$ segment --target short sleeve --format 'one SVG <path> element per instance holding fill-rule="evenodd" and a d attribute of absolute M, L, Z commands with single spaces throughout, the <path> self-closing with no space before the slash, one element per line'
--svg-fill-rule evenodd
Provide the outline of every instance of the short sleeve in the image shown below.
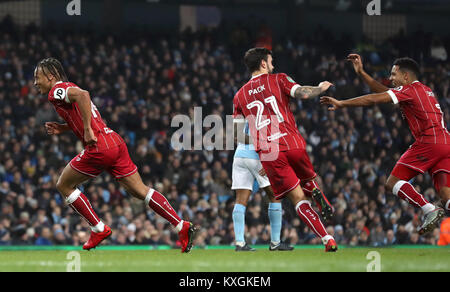
<path fill-rule="evenodd" d="M 400 102 L 406 102 L 412 100 L 412 95 L 411 97 L 410 92 L 411 90 L 409 86 L 401 86 L 396 88 L 388 90 L 387 92 L 390 96 L 394 104 L 398 104 Z"/>
<path fill-rule="evenodd" d="M 65 88 L 61 87 L 58 87 L 54 89 L 53 94 L 54 99 L 59 100 L 63 100 L 67 102 L 68 99 L 67 94 L 67 90 Z"/>
<path fill-rule="evenodd" d="M 280 87 L 285 94 L 291 96 L 291 97 L 295 97 L 295 90 L 301 86 L 292 79 L 292 78 L 285 74 L 278 74 L 278 82 L 280 86 Z"/>
<path fill-rule="evenodd" d="M 69 83 L 59 83 L 61 84 L 57 84 L 53 90 L 52 95 L 52 97 L 56 100 L 61 100 L 66 102 L 67 103 L 71 103 L 68 96 L 68 90 L 71 88 L 76 88 L 76 86 L 73 86 Z"/>

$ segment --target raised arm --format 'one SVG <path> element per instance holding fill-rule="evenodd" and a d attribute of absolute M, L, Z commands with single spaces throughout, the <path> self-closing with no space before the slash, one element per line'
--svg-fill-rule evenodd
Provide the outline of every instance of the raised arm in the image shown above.
<path fill-rule="evenodd" d="M 300 86 L 295 90 L 294 94 L 295 98 L 306 99 L 313 98 L 318 96 L 324 92 L 331 86 L 333 86 L 333 84 L 327 81 L 323 81 L 325 82 L 321 82 L 318 86 Z"/>
<path fill-rule="evenodd" d="M 389 90 L 390 89 L 377 81 L 364 71 L 361 57 L 357 54 L 349 54 L 347 58 L 347 60 L 351 62 L 357 75 L 361 77 L 365 83 L 369 86 L 372 92 L 379 93 Z"/>
<path fill-rule="evenodd" d="M 325 96 L 320 99 L 320 104 L 331 105 L 327 110 L 333 111 L 340 108 L 347 107 L 363 107 L 372 106 L 376 104 L 388 103 L 392 103 L 392 97 L 386 92 L 381 93 L 377 93 L 356 97 L 351 99 L 343 100 L 337 100 L 331 97 Z"/>

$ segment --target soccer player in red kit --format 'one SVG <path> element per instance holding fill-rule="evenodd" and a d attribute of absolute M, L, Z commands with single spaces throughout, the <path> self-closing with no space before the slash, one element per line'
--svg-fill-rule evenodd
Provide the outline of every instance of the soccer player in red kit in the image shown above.
<path fill-rule="evenodd" d="M 56 187 L 63 196 L 70 207 L 89 223 L 91 230 L 90 239 L 83 245 L 83 249 L 88 250 L 97 246 L 103 240 L 111 235 L 111 228 L 103 223 L 96 214 L 87 198 L 76 186 L 97 176 L 105 170 L 115 177 L 120 184 L 128 192 L 135 197 L 142 200 L 158 214 L 170 222 L 178 232 L 182 251 L 187 253 L 191 250 L 196 228 L 189 222 L 180 219 L 177 214 L 163 195 L 143 183 L 136 166 L 130 158 L 126 144 L 121 136 L 106 126 L 98 110 L 92 102 L 89 93 L 68 81 L 66 75 L 60 62 L 53 58 L 48 58 L 39 62 L 34 72 L 35 84 L 41 94 L 48 94 L 48 100 L 54 105 L 56 112 L 66 121 L 65 125 L 54 122 L 47 122 L 45 125 L 48 135 L 57 135 L 70 130 L 83 142 L 84 150 L 79 154 L 66 166 L 57 182 Z"/>
<path fill-rule="evenodd" d="M 390 81 L 396 88 L 390 89 L 375 80 L 363 70 L 361 58 L 358 54 L 350 54 L 347 59 L 352 62 L 356 72 L 370 87 L 376 93 L 345 100 L 339 100 L 329 97 L 322 97 L 320 103 L 330 105 L 329 110 L 334 110 L 344 107 L 352 107 L 369 106 L 384 103 L 398 104 L 416 141 L 410 147 L 401 157 L 392 171 L 386 183 L 386 187 L 395 195 L 405 200 L 410 204 L 423 210 L 424 214 L 424 224 L 418 228 L 419 234 L 423 234 L 434 229 L 444 215 L 444 210 L 428 202 L 408 181 L 418 175 L 427 172 L 432 176 L 435 188 L 445 209 L 450 211 L 450 134 L 447 129 L 444 120 L 443 113 L 437 100 L 431 89 L 418 81 L 420 71 L 418 63 L 409 58 L 400 58 L 395 61 L 391 70 Z"/>
<path fill-rule="evenodd" d="M 255 149 L 260 157 L 262 165 L 272 186 L 276 199 L 289 198 L 293 204 L 300 218 L 323 242 L 326 252 L 337 250 L 337 245 L 333 237 L 328 234 L 318 215 L 313 209 L 307 197 L 313 197 L 318 204 L 324 217 L 330 218 L 332 211 L 332 207 L 324 195 L 320 190 L 315 180 L 316 174 L 306 151 L 306 144 L 298 129 L 293 115 L 289 108 L 290 98 L 308 98 L 320 95 L 329 88 L 332 84 L 326 81 L 321 83 L 317 87 L 307 86 L 300 86 L 285 74 L 272 74 L 274 67 L 272 63 L 272 52 L 265 48 L 254 48 L 247 51 L 244 57 L 244 61 L 252 76 L 250 80 L 237 92 L 233 100 L 234 108 L 234 122 L 239 123 L 248 120 L 251 135 Z"/>

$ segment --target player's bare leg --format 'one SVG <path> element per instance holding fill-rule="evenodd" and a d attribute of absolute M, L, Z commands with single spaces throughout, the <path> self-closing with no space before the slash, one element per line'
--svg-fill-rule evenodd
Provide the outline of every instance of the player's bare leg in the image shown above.
<path fill-rule="evenodd" d="M 245 213 L 247 204 L 251 195 L 252 191 L 247 189 L 236 189 L 236 198 L 234 207 L 232 215 L 234 232 L 235 236 L 235 251 L 257 251 L 249 245 L 245 242 L 244 234 L 245 224 Z"/>
<path fill-rule="evenodd" d="M 187 253 L 191 250 L 192 246 L 197 230 L 192 223 L 180 219 L 178 215 L 164 196 L 157 191 L 145 185 L 142 180 L 140 174 L 138 172 L 126 177 L 118 179 L 119 184 L 124 187 L 127 192 L 137 198 L 145 201 L 147 205 L 159 215 L 171 223 L 171 224 L 177 231 L 179 235 L 181 244 L 181 251 Z"/>
<path fill-rule="evenodd" d="M 75 170 L 69 165 L 67 165 L 58 179 L 56 186 L 57 189 L 64 198 L 68 197 L 76 190 L 77 186 L 93 178 L 93 177 L 83 174 Z"/>
<path fill-rule="evenodd" d="M 303 222 L 321 239 L 325 246 L 325 252 L 333 252 L 337 251 L 337 245 L 333 237 L 328 234 L 317 213 L 312 209 L 310 202 L 305 195 L 300 186 L 297 186 L 296 188 L 288 192 L 286 195 L 291 201 L 294 205 L 298 215 Z"/>
<path fill-rule="evenodd" d="M 410 204 L 416 207 L 421 208 L 424 213 L 424 223 L 419 227 L 418 232 L 422 235 L 433 230 L 438 222 L 443 217 L 444 213 L 443 209 L 435 206 L 429 202 L 424 198 L 422 194 L 418 193 L 415 189 L 407 180 L 403 180 L 391 174 L 388 179 L 386 183 L 386 187 L 395 195 L 400 198 L 406 201 Z"/>
<path fill-rule="evenodd" d="M 450 212 L 450 187 L 442 187 L 439 192 L 439 196 L 441 197 L 441 201 L 444 208 L 447 212 Z"/>
<path fill-rule="evenodd" d="M 450 212 L 450 174 L 446 172 L 441 171 L 441 172 L 436 173 L 433 178 L 435 183 L 435 187 L 438 192 L 438 194 L 441 199 L 441 203 L 444 209 L 448 212 Z"/>
<path fill-rule="evenodd" d="M 235 204 L 239 204 L 245 206 L 247 206 L 248 201 L 251 195 L 251 191 L 246 189 L 237 189 L 236 192 L 236 197 Z"/>
<path fill-rule="evenodd" d="M 95 248 L 102 241 L 111 235 L 111 229 L 101 221 L 93 209 L 88 199 L 77 187 L 80 184 L 92 178 L 92 177 L 81 173 L 75 170 L 69 165 L 67 165 L 58 180 L 56 186 L 57 189 L 65 199 L 66 203 L 85 220 L 88 222 L 91 228 L 91 235 L 88 241 L 83 245 L 83 249 L 90 250 L 88 249 Z"/>

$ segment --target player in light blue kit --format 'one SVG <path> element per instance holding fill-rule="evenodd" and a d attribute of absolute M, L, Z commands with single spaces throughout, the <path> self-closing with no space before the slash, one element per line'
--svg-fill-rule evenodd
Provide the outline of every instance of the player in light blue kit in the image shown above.
<path fill-rule="evenodd" d="M 232 190 L 236 190 L 236 200 L 232 216 L 234 225 L 236 251 L 256 251 L 246 243 L 244 238 L 245 220 L 245 215 L 247 203 L 253 191 L 255 179 L 260 188 L 264 189 L 270 201 L 268 209 L 268 213 L 271 230 L 271 242 L 269 248 L 272 251 L 288 251 L 293 250 L 292 246 L 281 242 L 280 238 L 282 222 L 282 208 L 281 201 L 274 199 L 273 192 L 269 180 L 265 173 L 259 158 L 249 136 L 249 131 L 248 122 L 245 122 L 243 129 L 245 136 L 245 141 L 238 141 L 238 145 L 234 157 L 232 173 Z M 242 125 L 236 127 L 239 129 Z"/>

